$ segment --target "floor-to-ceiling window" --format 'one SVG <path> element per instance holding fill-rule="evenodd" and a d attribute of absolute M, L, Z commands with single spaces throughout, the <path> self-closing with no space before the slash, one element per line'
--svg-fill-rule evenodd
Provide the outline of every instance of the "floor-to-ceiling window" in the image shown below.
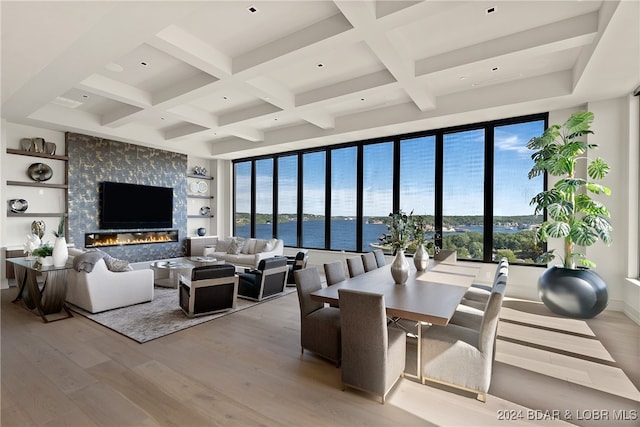
<path fill-rule="evenodd" d="M 389 213 L 393 211 L 393 179 L 394 173 L 393 158 L 393 141 L 364 145 L 363 150 L 362 181 L 363 185 L 362 194 L 363 216 L 362 251 L 368 251 L 372 250 L 371 244 L 379 244 L 379 238 L 385 233 L 387 229 L 383 222 Z"/>
<path fill-rule="evenodd" d="M 399 210 L 424 217 L 427 238 L 436 236 L 441 247 L 457 250 L 459 259 L 490 261 L 506 256 L 511 262 L 532 263 L 543 248 L 535 242 L 532 229 L 543 220 L 540 216 L 534 217 L 529 200 L 544 188 L 543 177 L 531 180 L 526 177 L 533 163 L 526 146 L 529 139 L 542 133 L 546 125 L 547 114 L 530 116 L 429 131 L 376 140 L 360 141 L 322 149 L 305 150 L 234 161 L 234 191 L 235 235 L 266 238 L 275 235 L 285 241 L 285 245 L 332 250 L 368 251 L 379 243 L 379 238 L 385 233 L 389 213 Z"/>
<path fill-rule="evenodd" d="M 302 155 L 303 169 L 302 181 L 303 185 L 301 199 L 303 216 L 302 221 L 302 246 L 310 248 L 324 248 L 326 235 L 325 231 L 326 185 L 326 151 L 319 151 L 317 152 L 306 153 Z"/>
<path fill-rule="evenodd" d="M 330 150 L 330 157 L 331 161 L 330 202 L 331 215 L 330 220 L 330 242 L 329 246 L 333 249 L 350 250 L 357 250 L 357 244 L 356 240 L 357 232 L 357 171 L 354 167 L 357 163 L 357 146 Z"/>
<path fill-rule="evenodd" d="M 545 128 L 544 120 L 494 127 L 493 208 L 493 233 L 492 250 L 495 258 L 507 257 L 510 262 L 524 261 L 533 263 L 543 251 L 541 243 L 535 241 L 535 232 L 532 226 L 542 221 L 542 217 L 534 217 L 529 201 L 543 188 L 544 182 L 543 175 L 528 180 L 528 172 L 531 168 L 531 152 L 525 148 L 530 135 L 541 135 Z"/>
<path fill-rule="evenodd" d="M 298 155 L 278 156 L 277 163 L 278 167 L 277 182 L 277 192 L 278 196 L 277 201 L 277 237 L 283 240 L 286 246 L 297 246 L 297 227 L 298 195 Z"/>
<path fill-rule="evenodd" d="M 252 161 L 245 161 L 234 164 L 234 217 L 235 235 L 242 237 L 251 237 L 252 188 L 253 186 L 251 181 L 252 173 Z"/>
<path fill-rule="evenodd" d="M 485 137 L 484 128 L 443 134 L 443 187 L 442 210 L 442 245 L 444 249 L 457 249 L 459 259 L 484 259 L 484 207 L 485 195 L 484 191 L 485 179 L 484 175 L 485 171 Z"/>
<path fill-rule="evenodd" d="M 255 173 L 256 177 L 255 188 L 260 190 L 255 192 L 255 211 L 256 215 L 255 224 L 255 237 L 265 239 L 269 239 L 273 237 L 273 225 L 275 221 L 273 209 L 273 204 L 274 160 L 271 158 L 257 160 L 255 163 Z"/>

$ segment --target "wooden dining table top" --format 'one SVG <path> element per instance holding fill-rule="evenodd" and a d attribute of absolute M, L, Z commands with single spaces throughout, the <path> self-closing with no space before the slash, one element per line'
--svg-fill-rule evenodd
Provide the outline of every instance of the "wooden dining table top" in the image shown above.
<path fill-rule="evenodd" d="M 354 289 L 384 295 L 387 316 L 432 323 L 443 326 L 447 325 L 467 290 L 475 280 L 480 268 L 479 266 L 445 262 L 435 262 L 431 259 L 427 270 L 418 272 L 410 262 L 409 278 L 405 284 L 396 284 L 391 275 L 389 263 L 382 267 L 313 292 L 311 298 L 317 301 L 339 305 L 338 289 Z"/>

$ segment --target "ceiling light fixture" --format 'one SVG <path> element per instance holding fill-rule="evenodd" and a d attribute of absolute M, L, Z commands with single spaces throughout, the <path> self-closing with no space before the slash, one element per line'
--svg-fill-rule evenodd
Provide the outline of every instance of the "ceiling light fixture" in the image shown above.
<path fill-rule="evenodd" d="M 492 70 L 494 72 L 499 70 L 499 67 L 493 67 Z"/>
<path fill-rule="evenodd" d="M 317 67 L 320 68 L 324 67 L 324 64 L 323 63 L 319 63 L 318 62 Z"/>
<path fill-rule="evenodd" d="M 487 15 L 495 13 L 497 10 L 495 6 L 491 6 L 493 7 L 490 7 L 485 10 L 485 14 Z"/>
<path fill-rule="evenodd" d="M 140 65 L 145 66 L 145 67 L 149 65 L 148 62 L 144 61 L 142 61 L 141 60 Z"/>
<path fill-rule="evenodd" d="M 254 14 L 258 12 L 259 10 L 254 6 L 252 5 L 247 8 L 247 9 L 250 13 Z"/>

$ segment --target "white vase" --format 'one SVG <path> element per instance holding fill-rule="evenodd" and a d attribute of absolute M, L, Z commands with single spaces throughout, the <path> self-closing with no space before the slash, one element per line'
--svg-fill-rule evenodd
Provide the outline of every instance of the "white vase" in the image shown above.
<path fill-rule="evenodd" d="M 413 258 L 414 264 L 418 271 L 423 271 L 427 268 L 429 260 L 429 255 L 425 248 L 423 244 L 417 246 L 417 248 Z"/>
<path fill-rule="evenodd" d="M 394 280 L 396 284 L 405 284 L 408 278 L 410 268 L 409 263 L 406 258 L 404 250 L 398 250 L 396 256 L 393 261 L 391 265 L 391 273 Z"/>
<path fill-rule="evenodd" d="M 65 265 L 68 259 L 69 254 L 67 245 L 65 237 L 58 237 L 55 241 L 52 254 L 53 262 L 54 267 L 61 267 Z"/>

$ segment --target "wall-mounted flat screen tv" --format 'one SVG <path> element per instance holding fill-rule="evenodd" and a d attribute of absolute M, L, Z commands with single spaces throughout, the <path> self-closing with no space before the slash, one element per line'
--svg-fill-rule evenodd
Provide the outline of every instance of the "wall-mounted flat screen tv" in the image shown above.
<path fill-rule="evenodd" d="M 133 229 L 166 228 L 172 226 L 173 202 L 173 188 L 113 182 L 100 182 L 100 209 L 99 220 L 101 229 Z"/>

